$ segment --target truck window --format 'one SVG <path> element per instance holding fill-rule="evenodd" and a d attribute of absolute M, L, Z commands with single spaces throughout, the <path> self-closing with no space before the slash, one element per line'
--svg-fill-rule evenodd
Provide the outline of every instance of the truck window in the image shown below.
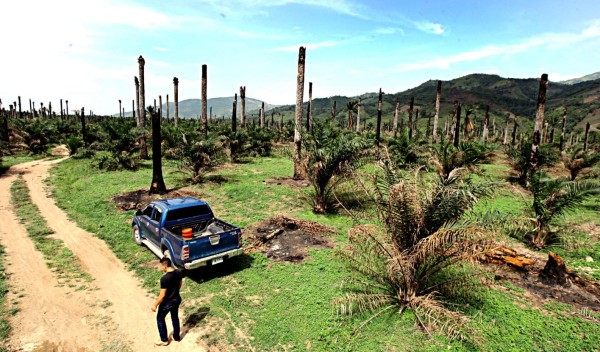
<path fill-rule="evenodd" d="M 151 220 L 158 222 L 159 222 L 162 215 L 161 209 L 155 208 L 155 210 L 153 214 L 152 215 Z"/>
<path fill-rule="evenodd" d="M 208 205 L 199 205 L 195 206 L 188 207 L 170 210 L 168 211 L 166 221 L 179 220 L 199 216 L 208 215 L 212 216 L 212 211 Z"/>
<path fill-rule="evenodd" d="M 152 213 L 153 207 L 151 206 L 147 206 L 147 207 L 143 209 L 142 214 L 144 216 L 146 216 L 150 217 Z"/>

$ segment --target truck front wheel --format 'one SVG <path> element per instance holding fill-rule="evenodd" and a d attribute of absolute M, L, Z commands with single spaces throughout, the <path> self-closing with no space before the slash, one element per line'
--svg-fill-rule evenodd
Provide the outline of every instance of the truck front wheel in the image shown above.
<path fill-rule="evenodd" d="M 136 244 L 141 245 L 142 245 L 142 238 L 137 224 L 132 227 L 132 230 L 133 238 Z"/>

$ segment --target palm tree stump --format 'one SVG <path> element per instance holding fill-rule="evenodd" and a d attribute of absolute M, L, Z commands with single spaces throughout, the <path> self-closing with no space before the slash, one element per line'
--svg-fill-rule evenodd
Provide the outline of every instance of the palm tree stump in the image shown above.
<path fill-rule="evenodd" d="M 556 284 L 568 287 L 571 285 L 571 278 L 573 275 L 566 267 L 563 260 L 556 254 L 552 252 L 549 252 L 548 259 L 544 268 L 540 273 L 540 278 L 548 284 Z"/>

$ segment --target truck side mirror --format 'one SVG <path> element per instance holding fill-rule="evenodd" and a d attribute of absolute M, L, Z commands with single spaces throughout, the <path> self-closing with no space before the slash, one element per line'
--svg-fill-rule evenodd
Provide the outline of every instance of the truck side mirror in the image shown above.
<path fill-rule="evenodd" d="M 137 216 L 142 215 L 142 212 L 139 208 L 137 211 L 136 209 L 135 215 Z"/>

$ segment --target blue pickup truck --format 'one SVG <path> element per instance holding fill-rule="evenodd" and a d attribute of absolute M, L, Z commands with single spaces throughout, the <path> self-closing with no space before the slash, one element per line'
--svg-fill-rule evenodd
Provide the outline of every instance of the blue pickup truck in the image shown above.
<path fill-rule="evenodd" d="M 137 211 L 132 221 L 132 232 L 134 240 L 138 245 L 144 245 L 160 258 L 169 257 L 176 268 L 194 269 L 202 266 L 218 264 L 232 257 L 242 254 L 242 236 L 240 228 L 219 219 L 215 218 L 210 206 L 205 202 L 195 198 L 187 197 L 153 201 L 143 209 Z"/>

